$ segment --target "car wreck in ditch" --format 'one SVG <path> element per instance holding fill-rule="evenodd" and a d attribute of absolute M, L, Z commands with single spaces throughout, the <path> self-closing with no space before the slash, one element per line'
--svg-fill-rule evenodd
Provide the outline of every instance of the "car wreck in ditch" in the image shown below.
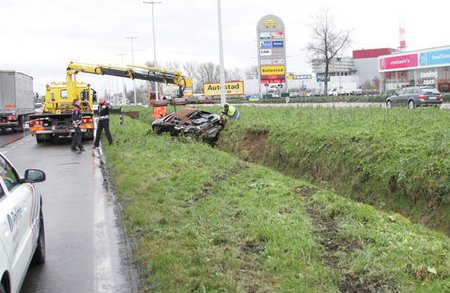
<path fill-rule="evenodd" d="M 190 107 L 185 107 L 171 113 L 152 122 L 152 127 L 153 131 L 158 134 L 165 133 L 163 132 L 169 133 L 173 136 L 185 136 L 198 139 L 208 143 L 213 143 L 217 141 L 219 132 L 224 128 L 225 122 L 220 115 Z"/>

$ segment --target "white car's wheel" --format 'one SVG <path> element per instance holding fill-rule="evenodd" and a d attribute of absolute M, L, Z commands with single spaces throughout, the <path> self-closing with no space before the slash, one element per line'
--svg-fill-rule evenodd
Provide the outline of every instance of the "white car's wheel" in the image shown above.
<path fill-rule="evenodd" d="M 46 256 L 45 249 L 45 232 L 42 212 L 41 210 L 40 216 L 39 235 L 38 237 L 36 250 L 33 257 L 32 262 L 33 264 L 38 265 L 43 264 L 45 261 Z"/>
<path fill-rule="evenodd" d="M 411 99 L 408 103 L 408 108 L 413 109 L 416 107 L 415 102 L 412 100 Z"/>

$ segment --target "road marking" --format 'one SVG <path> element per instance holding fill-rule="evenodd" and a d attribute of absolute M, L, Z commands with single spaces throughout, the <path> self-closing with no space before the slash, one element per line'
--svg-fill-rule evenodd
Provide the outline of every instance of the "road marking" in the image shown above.
<path fill-rule="evenodd" d="M 106 293 L 113 292 L 114 284 L 111 249 L 107 223 L 106 218 L 106 210 L 105 193 L 103 190 L 103 176 L 98 167 L 99 165 L 99 159 L 97 156 L 93 156 L 95 168 L 94 173 L 95 173 L 94 212 L 94 227 L 93 231 L 94 259 L 95 292 L 100 293 Z"/>

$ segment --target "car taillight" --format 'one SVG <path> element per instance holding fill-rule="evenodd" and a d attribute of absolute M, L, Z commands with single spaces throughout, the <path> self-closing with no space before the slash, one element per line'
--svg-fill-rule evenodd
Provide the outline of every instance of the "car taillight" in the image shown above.
<path fill-rule="evenodd" d="M 420 95 L 417 97 L 421 100 L 423 100 L 427 97 L 424 95 Z"/>
<path fill-rule="evenodd" d="M 32 120 L 34 121 L 30 121 L 29 124 L 31 126 L 35 126 L 42 125 L 42 121 L 38 120 Z"/>
<path fill-rule="evenodd" d="M 81 121 L 84 123 L 92 123 L 93 121 L 93 119 L 91 118 L 85 118 Z"/>

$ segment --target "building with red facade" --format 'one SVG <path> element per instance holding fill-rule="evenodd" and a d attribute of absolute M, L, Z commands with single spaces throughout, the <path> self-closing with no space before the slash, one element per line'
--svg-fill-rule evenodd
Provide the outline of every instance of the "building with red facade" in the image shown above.
<path fill-rule="evenodd" d="M 353 50 L 353 56 L 354 64 L 358 78 L 360 88 L 368 89 L 370 88 L 378 90 L 380 89 L 380 80 L 378 68 L 378 57 L 385 55 L 391 54 L 397 50 L 390 48 L 377 48 L 375 49 L 371 49 Z"/>

